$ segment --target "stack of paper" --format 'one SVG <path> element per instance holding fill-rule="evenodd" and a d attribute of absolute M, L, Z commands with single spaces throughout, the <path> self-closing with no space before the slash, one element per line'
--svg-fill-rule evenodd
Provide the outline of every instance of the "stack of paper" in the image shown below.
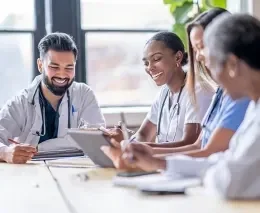
<path fill-rule="evenodd" d="M 141 184 L 147 183 L 151 183 L 161 181 L 167 181 L 169 180 L 166 175 L 160 174 L 153 174 L 149 175 L 146 175 L 134 177 L 121 177 L 117 176 L 112 179 L 114 185 L 119 186 L 136 187 Z"/>
<path fill-rule="evenodd" d="M 189 187 L 199 186 L 201 182 L 200 178 L 195 178 L 185 177 L 177 175 L 173 178 L 173 176 L 169 177 L 163 173 L 160 174 L 157 174 L 147 175 L 136 177 L 114 177 L 113 182 L 114 185 L 119 186 L 134 187 L 140 190 L 151 191 L 174 191 L 177 189 L 183 189 L 183 190 Z"/>

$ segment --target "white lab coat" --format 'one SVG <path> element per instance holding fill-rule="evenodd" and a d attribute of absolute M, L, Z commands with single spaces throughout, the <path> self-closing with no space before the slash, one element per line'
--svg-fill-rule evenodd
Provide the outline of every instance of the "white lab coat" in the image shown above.
<path fill-rule="evenodd" d="M 223 197 L 227 199 L 253 199 L 260 198 L 260 100 L 256 103 L 251 101 L 246 113 L 244 120 L 237 131 L 234 135 L 231 140 L 229 149 L 225 152 L 216 153 L 206 158 L 194 158 L 180 155 L 178 156 L 171 156 L 166 158 L 167 166 L 165 174 L 173 177 L 177 174 L 186 177 L 203 177 L 205 187 L 212 191 L 217 192 Z"/>
<path fill-rule="evenodd" d="M 36 146 L 38 144 L 40 137 L 36 134 L 37 130 L 41 132 L 42 125 L 43 123 L 41 110 L 39 102 L 39 92 L 38 88 L 42 78 L 42 75 L 38 75 L 34 80 L 30 86 L 19 94 L 6 103 L 0 111 L 0 147 L 9 145 L 8 138 L 16 138 L 17 142 L 25 143 Z M 70 115 L 71 128 L 77 128 L 81 118 L 91 124 L 98 124 L 105 123 L 104 118 L 99 107 L 95 96 L 90 87 L 83 83 L 73 82 L 69 89 L 71 106 L 72 107 Z M 68 96 L 65 94 L 61 102 L 59 109 L 59 121 L 58 138 L 49 143 L 40 143 L 39 150 L 45 150 L 44 146 L 48 147 L 48 149 L 57 148 L 63 148 L 78 147 L 72 139 L 67 136 L 68 120 Z"/>
<path fill-rule="evenodd" d="M 157 137 L 157 142 L 174 142 L 182 140 L 184 135 L 184 131 L 186 124 L 197 123 L 201 123 L 202 120 L 211 102 L 214 91 L 207 90 L 197 85 L 196 88 L 197 105 L 193 104 L 189 94 L 186 85 L 180 94 L 180 92 L 170 95 L 168 86 L 163 86 L 160 92 L 157 96 L 148 113 L 146 118 L 151 122 L 157 126 L 158 130 L 160 129 L 160 133 Z M 179 116 L 177 113 L 177 99 L 179 102 Z M 170 96 L 172 100 L 172 104 L 170 108 L 169 107 L 170 102 L 169 98 Z M 160 128 L 158 128 L 159 122 L 160 124 Z"/>
<path fill-rule="evenodd" d="M 260 100 L 256 103 L 252 101 L 249 106 L 244 120 L 237 132 L 233 137 L 231 141 L 229 150 L 225 153 L 224 157 L 219 159 L 218 163 L 213 166 L 208 170 L 204 179 L 205 186 L 214 190 L 227 199 L 253 199 L 260 198 Z"/>

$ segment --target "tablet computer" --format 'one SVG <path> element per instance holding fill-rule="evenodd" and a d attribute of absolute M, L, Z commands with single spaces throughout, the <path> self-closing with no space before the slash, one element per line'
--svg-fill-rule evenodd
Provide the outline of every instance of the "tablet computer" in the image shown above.
<path fill-rule="evenodd" d="M 102 131 L 95 130 L 69 129 L 68 131 L 68 135 L 77 143 L 84 153 L 86 155 L 97 165 L 101 167 L 108 168 L 114 168 L 114 164 L 113 163 L 103 152 L 100 148 L 101 146 L 106 145 L 112 146 L 108 140 L 105 137 L 102 132 Z"/>

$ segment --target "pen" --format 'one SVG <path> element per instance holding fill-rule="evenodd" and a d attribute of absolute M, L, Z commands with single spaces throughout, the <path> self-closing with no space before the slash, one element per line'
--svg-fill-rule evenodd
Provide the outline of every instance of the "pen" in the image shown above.
<path fill-rule="evenodd" d="M 133 142 L 136 138 L 136 136 L 135 136 L 131 138 L 130 137 L 129 143 Z"/>
<path fill-rule="evenodd" d="M 129 140 L 129 133 L 128 135 L 129 132 L 127 130 L 126 123 L 124 115 L 125 114 L 121 112 L 120 114 L 122 122 L 121 123 L 121 128 L 123 135 L 124 140 Z"/>
<path fill-rule="evenodd" d="M 116 124 L 115 127 L 118 128 L 122 129 L 122 121 L 119 121 L 117 126 Z M 128 132 L 128 133 L 133 134 L 136 132 L 127 128 L 124 129 Z M 124 119 L 123 117 L 123 122 L 125 122 Z M 121 119 L 122 117 L 124 115 L 121 115 Z"/>
<path fill-rule="evenodd" d="M 22 144 L 16 141 L 14 141 L 14 140 L 9 138 L 8 140 L 10 143 L 17 144 L 17 145 Z M 38 146 L 34 147 L 36 148 L 36 152 L 38 152 Z"/>
<path fill-rule="evenodd" d="M 8 140 L 10 143 L 17 144 L 21 144 L 19 142 L 15 141 L 14 140 L 9 138 Z"/>

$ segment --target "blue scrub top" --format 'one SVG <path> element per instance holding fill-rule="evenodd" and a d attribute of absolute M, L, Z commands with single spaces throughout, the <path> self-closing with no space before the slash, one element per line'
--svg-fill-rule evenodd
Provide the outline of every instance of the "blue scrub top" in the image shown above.
<path fill-rule="evenodd" d="M 202 125 L 202 139 L 201 148 L 204 148 L 207 144 L 214 130 L 218 128 L 223 128 L 232 130 L 235 132 L 238 128 L 243 120 L 249 103 L 250 101 L 249 99 L 245 98 L 238 100 L 232 100 L 232 99 L 229 95 L 223 94 L 223 90 L 219 88 L 216 93 L 213 99 L 210 107 L 203 120 Z"/>
<path fill-rule="evenodd" d="M 42 114 L 42 117 L 45 116 L 45 123 L 46 130 L 45 134 L 44 135 L 40 137 L 39 143 L 41 143 L 47 140 L 57 138 L 58 132 L 59 122 L 59 118 L 60 116 L 58 111 L 61 100 L 59 102 L 57 107 L 57 111 L 54 110 L 52 106 L 49 102 L 44 96 L 42 92 L 41 87 L 39 87 L 39 100 L 41 108 Z M 43 134 L 44 132 L 44 123 L 42 126 L 41 134 Z M 43 108 L 45 108 L 45 115 L 43 113 L 44 112 Z"/>

